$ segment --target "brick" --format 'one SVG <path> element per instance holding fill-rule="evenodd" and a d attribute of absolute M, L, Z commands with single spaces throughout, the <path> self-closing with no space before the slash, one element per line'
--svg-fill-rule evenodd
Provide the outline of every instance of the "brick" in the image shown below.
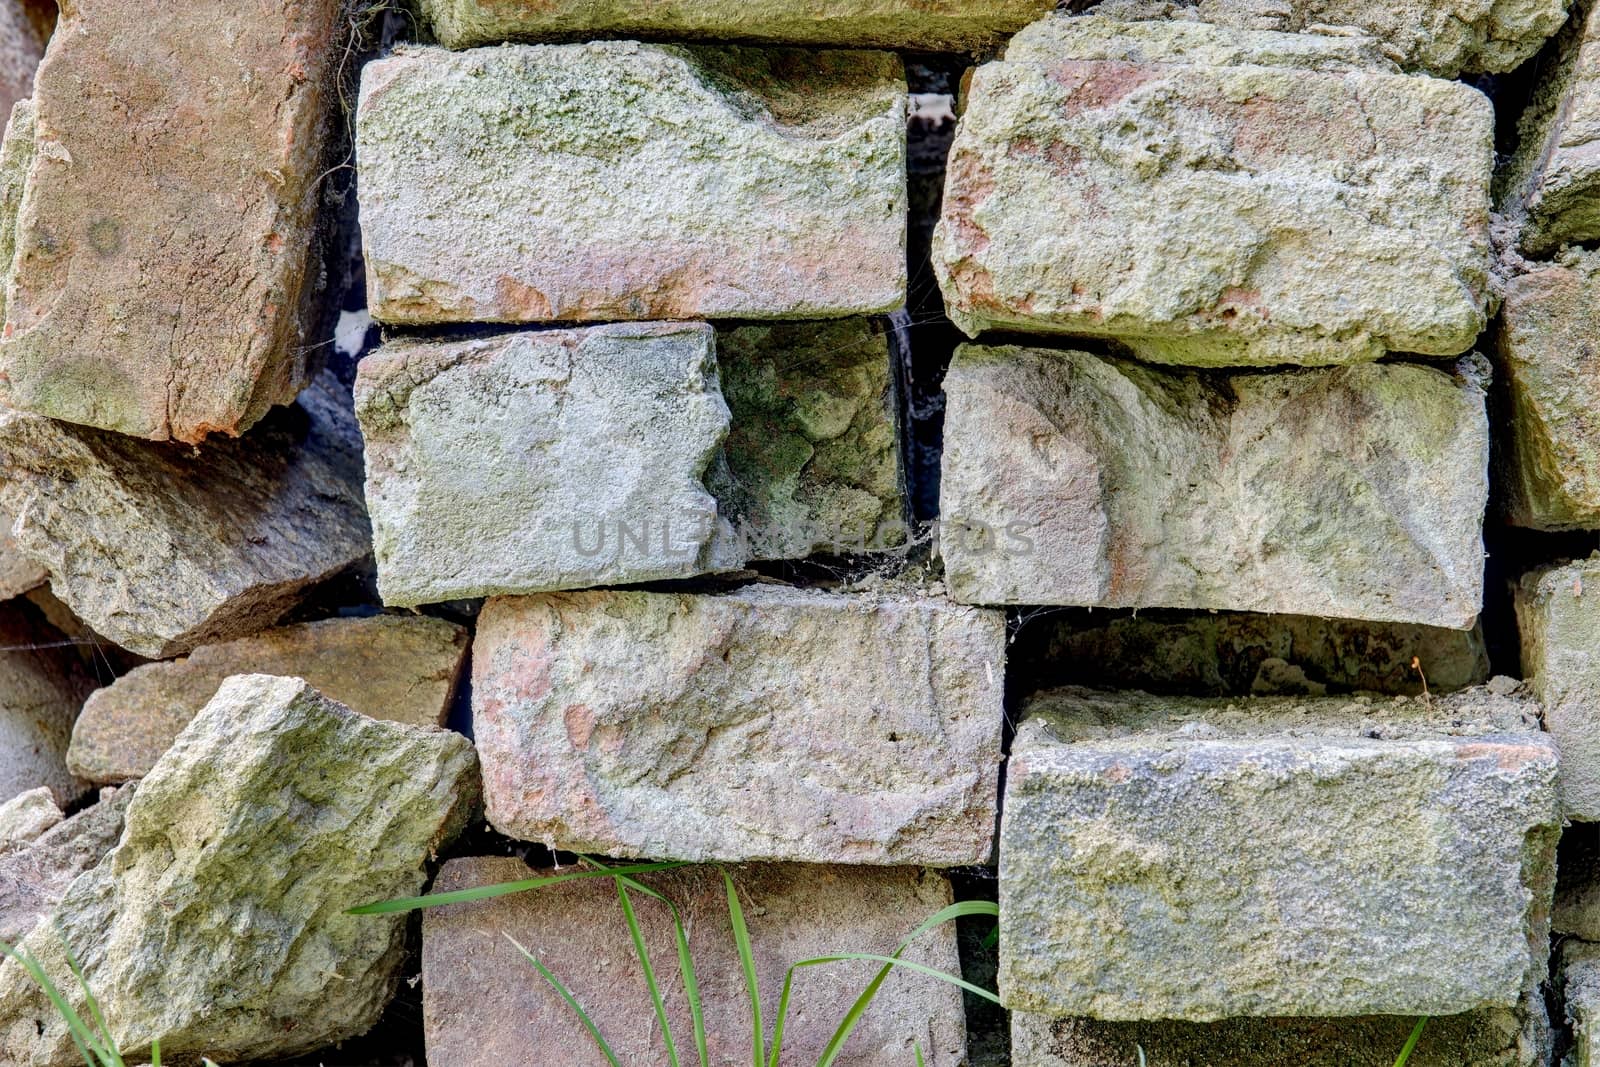
<path fill-rule="evenodd" d="M 1277 65 L 1313 46 L 1270 32 L 1236 39 L 1238 57 L 1186 54 L 1194 24 L 1142 23 L 1139 59 L 1125 59 L 1122 23 L 1060 17 L 1034 24 L 1011 43 L 1005 60 L 975 70 L 952 152 L 933 258 L 950 316 L 970 336 L 992 329 L 1113 338 L 1147 361 L 1204 366 L 1328 365 L 1373 360 L 1391 351 L 1448 357 L 1468 350 L 1486 323 L 1493 112 L 1486 96 L 1460 83 L 1377 71 Z"/>
<path fill-rule="evenodd" d="M 293 0 L 268 6 L 217 0 L 154 7 L 125 0 L 82 0 L 66 5 L 37 75 L 32 102 L 11 124 L 1 180 L 17 195 L 0 198 L 11 217 L 4 225 L 5 323 L 0 348 L 0 400 L 20 410 L 154 440 L 200 441 L 209 433 L 237 434 L 295 396 L 308 380 L 306 333 L 317 274 L 313 243 L 345 21 L 336 0 Z"/>
<path fill-rule="evenodd" d="M 590 879 L 423 914 L 423 983 L 427 1062 L 434 1067 L 555 1067 L 601 1060 L 593 1040 L 569 1008 L 529 966 L 506 935 L 521 943 L 562 981 L 590 1014 L 623 1063 L 666 1063 L 658 1025 L 611 879 Z M 765 1027 L 771 1032 L 787 967 L 800 959 L 841 952 L 891 953 L 920 921 L 951 902 L 951 886 L 937 874 L 906 868 L 870 868 L 830 865 L 753 865 L 732 869 L 750 934 Z M 727 1067 L 750 1063 L 752 1045 L 750 1009 L 728 917 L 726 892 L 719 868 L 696 867 L 642 878 L 675 903 L 684 918 L 704 1011 L 710 1065 Z M 917 1044 L 929 1067 L 956 1067 L 967 1062 L 960 991 L 944 983 L 900 971 L 886 981 L 835 1062 L 841 1067 L 913 1063 Z M 859 961 L 797 971 L 784 1039 L 784 1063 L 813 1063 L 877 965 Z M 694 1058 L 691 1023 L 678 976 L 670 916 L 657 902 L 632 894 L 680 1056 Z M 536 876 L 516 858 L 474 857 L 447 861 L 434 886 L 443 891 Z M 946 924 L 917 940 L 904 958 L 951 973 L 959 972 L 954 927 Z"/>
<path fill-rule="evenodd" d="M 394 341 L 359 364 L 355 400 L 366 448 L 367 500 L 372 514 L 379 589 L 385 603 L 406 606 L 458 598 L 680 578 L 739 567 L 745 559 L 704 482 L 728 429 L 729 411 L 718 386 L 713 331 L 705 324 L 644 323 L 505 335 L 473 341 Z"/>
<path fill-rule="evenodd" d="M 357 125 L 361 211 L 370 312 L 387 323 L 595 321 L 714 318 L 822 318 L 893 310 L 905 300 L 905 84 L 901 61 L 888 53 L 662 46 L 622 41 L 575 45 L 511 46 L 463 52 L 408 48 L 364 67 Z"/>
<path fill-rule="evenodd" d="M 1053 7 L 1053 0 L 825 0 L 809 3 L 801 10 L 783 0 L 611 0 L 601 3 L 583 0 L 424 0 L 423 7 L 443 45 L 462 49 L 509 39 L 534 40 L 609 37 L 731 40 L 942 51 L 975 51 L 992 47 Z"/>
<path fill-rule="evenodd" d="M 1544 725 L 1561 753 L 1561 789 L 1565 816 L 1576 821 L 1600 821 L 1600 699 L 1600 669 L 1593 652 L 1600 640 L 1600 558 L 1537 569 L 1521 578 L 1515 592 L 1515 608 L 1521 643 L 1521 670 L 1544 709 Z"/>
<path fill-rule="evenodd" d="M 0 507 L 18 517 L 14 535 L 19 549 L 49 571 L 52 591 L 95 631 L 129 650 L 150 657 L 171 656 L 270 627 L 301 601 L 308 589 L 368 556 L 371 537 L 361 491 L 361 448 L 348 397 L 325 375 L 292 406 L 278 410 L 242 439 L 214 438 L 198 449 L 143 440 L 27 414 L 0 411 L 0 462 L 8 476 L 0 485 Z"/>
<path fill-rule="evenodd" d="M 696 860 L 955 865 L 988 861 L 996 806 L 1005 650 L 1003 616 L 932 599 L 811 592 L 758 584 L 723 595 L 601 591 L 490 600 L 479 619 L 473 664 L 474 731 L 485 770 L 488 818 L 507 835 L 592 854 Z"/>
<path fill-rule="evenodd" d="M 1497 347 L 1499 376 L 1508 401 L 1500 432 L 1500 469 L 1507 517 L 1516 525 L 1545 530 L 1593 529 L 1600 523 L 1600 405 L 1586 389 L 1573 387 L 1600 374 L 1600 355 L 1593 340 L 1600 331 L 1600 315 L 1593 309 L 1600 298 L 1600 254 L 1573 251 L 1552 263 L 1537 265 L 1507 283 Z"/>
<path fill-rule="evenodd" d="M 1227 702 L 1059 689 L 1031 701 L 1012 747 L 1001 837 L 999 989 L 1011 1010 L 1119 1021 L 1170 1019 L 1203 1022 L 1254 1016 L 1444 1015 L 1515 1005 L 1545 974 L 1559 812 L 1554 744 L 1538 728 L 1538 706 L 1523 698 L 1473 689 L 1424 702 L 1285 698 Z"/>
<path fill-rule="evenodd" d="M 1482 517 L 1487 498 L 1488 437 L 1482 382 L 1488 371 L 1480 359 L 1464 360 L 1450 371 L 1401 363 L 1232 375 L 1168 370 L 1071 351 L 966 345 L 960 348 L 946 376 L 941 547 L 952 597 L 966 603 L 1249 610 L 1467 629 L 1480 610 L 1482 595 Z"/>
<path fill-rule="evenodd" d="M 140 666 L 90 695 L 74 726 L 66 761 L 76 775 L 97 783 L 113 783 L 143 777 L 230 675 L 260 673 L 302 678 L 329 698 L 374 718 L 418 726 L 443 726 L 470 639 L 465 628 L 439 619 L 416 616 L 376 616 L 367 618 L 332 619 L 272 629 L 233 641 L 199 647 L 190 656 Z"/>

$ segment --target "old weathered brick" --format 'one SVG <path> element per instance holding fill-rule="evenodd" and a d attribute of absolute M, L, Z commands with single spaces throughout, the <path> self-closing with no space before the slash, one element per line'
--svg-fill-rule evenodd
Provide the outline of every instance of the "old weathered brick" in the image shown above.
<path fill-rule="evenodd" d="M 1516 590 L 1515 601 L 1523 673 L 1544 708 L 1544 724 L 1561 753 L 1561 789 L 1565 816 L 1577 821 L 1600 821 L 1600 661 L 1594 653 L 1600 646 L 1600 558 L 1535 570 L 1522 578 Z"/>
<path fill-rule="evenodd" d="M 508 836 L 604 855 L 735 861 L 746 860 L 951 865 L 985 862 L 990 852 L 997 792 L 1004 657 L 1003 616 L 930 599 L 827 593 L 757 585 L 724 595 L 602 591 L 490 600 L 479 620 L 473 664 L 474 731 L 484 765 L 489 820 Z"/>
<path fill-rule="evenodd" d="M 1497 444 L 1501 447 L 1500 467 L 1507 517 L 1517 525 L 1547 530 L 1593 529 L 1600 525 L 1600 400 L 1586 384 L 1600 375 L 1600 253 L 1573 251 L 1554 263 L 1540 265 L 1508 282 L 1498 340 L 1498 368 L 1508 400 Z"/>
<path fill-rule="evenodd" d="M 1139 23 L 1137 59 L 1129 59 L 1123 24 L 1092 18 L 1055 18 L 1036 23 L 1013 41 L 1004 60 L 976 70 L 951 155 L 934 259 L 951 317 L 968 335 L 999 329 L 1112 337 L 1149 361 L 1207 366 L 1347 363 L 1375 359 L 1390 351 L 1449 357 L 1469 348 L 1486 323 L 1493 112 L 1486 96 L 1460 83 L 1351 68 L 1337 50 L 1330 69 L 1305 69 L 1301 53 L 1323 54 L 1309 37 L 1236 31 L 1219 44 L 1216 27 L 1183 23 Z"/>
<path fill-rule="evenodd" d="M 425 912 L 423 936 L 424 1021 L 431 1067 L 557 1067 L 604 1062 L 594 1042 L 571 1009 L 531 967 L 509 938 L 524 946 L 570 989 L 625 1065 L 667 1063 L 652 1004 L 611 879 L 573 881 L 524 894 Z M 951 887 L 940 875 L 911 868 L 868 868 L 832 863 L 825 865 L 752 865 L 731 869 L 748 923 L 765 1027 L 770 1037 L 786 969 L 801 959 L 844 952 L 891 953 L 919 922 L 951 902 Z M 748 1064 L 752 1056 L 751 1011 L 732 932 L 721 868 L 696 867 L 642 877 L 671 900 L 684 918 L 704 1013 L 710 1064 L 720 1067 Z M 955 987 L 901 969 L 884 983 L 835 1062 L 840 1067 L 877 1067 L 914 1062 L 917 1045 L 929 1067 L 957 1067 L 967 1062 L 961 998 Z M 784 1034 L 783 1063 L 813 1064 L 878 965 L 856 961 L 797 971 Z M 663 996 L 675 1043 L 685 1062 L 695 1061 L 691 1022 L 678 973 L 670 912 L 638 892 L 631 894 Z M 516 858 L 476 857 L 448 861 L 434 887 L 446 891 L 535 876 Z M 959 972 L 954 928 L 946 924 L 916 940 L 904 958 L 949 973 Z"/>
<path fill-rule="evenodd" d="M 264 629 L 277 622 L 313 584 L 361 560 L 370 552 L 370 534 L 361 492 L 361 445 L 347 396 L 325 375 L 290 407 L 279 409 L 243 438 L 214 437 L 199 448 L 141 441 L 128 436 L 14 412 L 0 412 L 0 507 L 17 515 L 16 543 L 23 552 L 49 569 L 52 591 L 99 634 L 144 656 L 169 656 Z"/>
<path fill-rule="evenodd" d="M 948 403 L 944 432 L 941 551 L 953 597 L 968 603 L 1235 609 L 1468 628 L 1483 597 L 1481 523 L 1487 496 L 1488 437 L 1479 360 L 1462 361 L 1454 371 L 1397 363 L 1233 375 L 1163 369 L 1071 351 L 966 345 L 959 349 L 944 382 Z"/>
<path fill-rule="evenodd" d="M 906 541 L 905 504 L 901 483 L 888 338 L 881 326 L 855 317 L 835 322 L 740 326 L 717 331 L 717 357 L 722 389 L 733 418 L 724 447 L 725 465 L 715 466 L 708 483 L 722 514 L 741 529 L 751 559 L 803 558 L 815 552 L 889 548 Z"/>
<path fill-rule="evenodd" d="M 714 39 L 944 51 L 976 51 L 993 46 L 1051 8 L 1054 0 L 812 0 L 802 7 L 785 0 L 527 0 L 425 0 L 422 5 L 442 43 L 454 49 L 509 40 L 539 40 L 612 36 L 679 40 Z"/>
<path fill-rule="evenodd" d="M 154 6 L 120 0 L 81 0 L 65 6 L 38 74 L 26 121 L 12 122 L 3 167 L 18 196 L 2 198 L 13 215 L 0 268 L 7 282 L 0 371 L 4 402 L 22 410 L 156 440 L 199 441 L 211 432 L 240 433 L 306 385 L 308 369 L 302 310 L 316 286 L 311 251 L 345 18 L 337 0 L 291 0 L 271 6 L 216 0 Z"/>
<path fill-rule="evenodd" d="M 643 323 L 512 334 L 472 341 L 394 341 L 360 363 L 356 386 L 357 414 L 366 443 L 367 499 L 372 513 L 379 588 L 386 603 L 407 606 L 458 598 L 676 578 L 739 567 L 745 559 L 704 480 L 727 431 L 730 413 L 718 387 L 713 330 L 703 323 Z"/>
<path fill-rule="evenodd" d="M 588 321 L 705 318 L 820 318 L 891 310 L 903 303 L 905 282 L 905 78 L 900 60 L 888 53 L 665 46 L 623 41 L 575 45 L 509 46 L 463 52 L 410 48 L 364 67 L 357 127 L 362 229 L 371 312 L 380 321 L 399 323 Z"/>
<path fill-rule="evenodd" d="M 1383 0 L 1109 0 L 1094 7 L 1095 13 L 1122 19 L 1194 19 L 1224 27 L 1300 33 L 1369 35 L 1385 56 L 1407 70 L 1416 70 L 1451 79 L 1463 72 L 1502 72 L 1511 70 L 1535 54 L 1544 41 L 1562 28 L 1569 0 Z"/>
<path fill-rule="evenodd" d="M 1537 704 L 1475 689 L 1432 699 L 1377 702 L 1335 698 L 1220 701 L 1058 689 L 1031 702 L 1011 750 L 1000 854 L 1000 993 L 1012 1010 L 1116 1020 L 1178 1019 L 1200 1022 L 1243 1016 L 1443 1015 L 1516 1004 L 1545 974 L 1555 844 L 1560 828 L 1555 745 L 1538 729 Z"/>
<path fill-rule="evenodd" d="M 230 675 L 260 673 L 303 678 L 329 698 L 375 718 L 418 726 L 443 725 L 467 649 L 468 635 L 464 628 L 442 620 L 417 616 L 379 616 L 318 621 L 278 628 L 222 644 L 201 646 L 187 657 L 140 666 L 90 696 L 74 725 L 66 762 L 76 775 L 97 783 L 119 782 L 145 775 L 183 729 L 215 694 L 218 687 Z"/>

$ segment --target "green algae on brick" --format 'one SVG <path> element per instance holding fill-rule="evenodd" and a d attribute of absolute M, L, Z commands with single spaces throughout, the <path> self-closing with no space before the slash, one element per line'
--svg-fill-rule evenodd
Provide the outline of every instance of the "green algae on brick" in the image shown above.
<path fill-rule="evenodd" d="M 1011 749 L 1000 849 L 999 992 L 1011 1010 L 1125 1021 L 1171 1019 L 1205 1022 L 1247 1016 L 1443 1015 L 1516 1005 L 1545 976 L 1559 814 L 1556 746 L 1539 728 L 1537 703 L 1479 688 L 1430 699 L 1297 698 L 1213 700 L 1067 689 L 1042 694 L 1029 703 Z"/>
<path fill-rule="evenodd" d="M 906 76 L 892 53 L 656 45 L 622 41 L 542 46 L 511 45 L 453 53 L 437 48 L 406 48 L 364 67 L 357 124 L 361 214 L 370 308 L 375 319 L 389 323 L 602 321 L 695 318 L 812 319 L 891 311 L 904 303 Z"/>
<path fill-rule="evenodd" d="M 906 536 L 888 337 L 880 324 L 854 317 L 836 322 L 744 326 L 719 330 L 717 340 L 721 386 L 733 417 L 724 449 L 726 465 L 716 469 L 709 483 L 723 513 L 749 536 L 752 559 L 798 558 L 820 551 L 891 548 L 904 543 Z"/>

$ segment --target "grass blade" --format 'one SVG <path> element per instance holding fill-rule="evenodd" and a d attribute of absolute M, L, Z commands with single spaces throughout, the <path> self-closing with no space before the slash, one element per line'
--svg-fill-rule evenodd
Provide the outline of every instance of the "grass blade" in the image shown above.
<path fill-rule="evenodd" d="M 99 1067 L 89 1049 L 94 1046 L 94 1038 L 77 1013 L 66 1001 L 48 975 L 31 955 L 20 952 L 8 943 L 0 941 L 0 947 L 6 954 L 17 960 L 43 992 L 67 1025 L 69 1036 L 87 1067 Z"/>
<path fill-rule="evenodd" d="M 565 874 L 500 883 L 457 891 L 368 903 L 348 910 L 347 915 L 372 915 L 389 914 L 452 904 L 472 902 L 541 888 L 547 886 L 579 879 L 651 872 L 678 868 L 687 865 L 682 862 L 660 862 L 629 865 L 606 869 L 573 872 Z"/>
<path fill-rule="evenodd" d="M 791 996 L 795 967 L 791 966 L 786 972 L 777 1014 L 767 1067 L 779 1067 L 786 1018 Z"/>
<path fill-rule="evenodd" d="M 854 958 L 874 958 L 885 963 L 849 1009 L 825 1049 L 817 1067 L 830 1067 L 884 982 L 896 966 L 905 965 L 900 956 L 918 937 L 940 925 L 962 917 L 977 915 L 998 917 L 998 906 L 995 902 L 974 900 L 955 903 L 935 913 L 916 928 L 903 940 L 890 957 L 869 957 L 859 954 Z M 994 994 L 955 978 L 957 984 L 970 988 L 979 995 L 998 1003 L 998 999 Z M 912 970 L 921 969 L 945 980 L 951 980 L 953 976 L 917 965 L 911 965 Z M 829 957 L 794 965 L 814 965 L 821 962 L 832 962 L 835 958 Z"/>
<path fill-rule="evenodd" d="M 661 993 L 637 917 L 622 877 L 617 875 L 614 880 L 624 915 L 646 982 L 657 1018 L 662 1030 L 664 1044 L 671 1067 L 680 1067 L 677 1051 L 670 1032 L 670 1025 Z"/>
<path fill-rule="evenodd" d="M 158 1039 L 152 1041 L 151 1054 L 151 1062 L 149 1067 L 161 1067 L 160 1043 Z"/>
<path fill-rule="evenodd" d="M 996 994 L 948 972 L 899 957 L 865 953 L 842 953 L 799 961 L 794 967 L 815 966 L 840 962 L 859 960 L 883 963 L 890 970 L 897 967 L 906 969 L 947 982 L 999 1005 L 1001 1001 Z"/>
<path fill-rule="evenodd" d="M 709 1067 L 709 1057 L 704 1020 L 703 1007 L 688 941 L 687 933 L 677 906 L 663 894 L 625 875 L 617 875 L 619 879 L 631 889 L 643 893 L 667 906 L 672 916 L 680 971 L 691 1015 L 695 1044 L 700 1067 Z"/>
<path fill-rule="evenodd" d="M 562 998 L 585 1026 L 600 1050 L 613 1067 L 621 1067 L 619 1061 L 593 1021 L 565 985 L 522 945 L 508 934 L 503 934 L 523 955 Z"/>
<path fill-rule="evenodd" d="M 914 1044 L 915 1057 L 916 1067 L 925 1067 L 925 1061 L 919 1044 Z M 159 1067 L 159 1065 L 154 1065 L 154 1067 Z"/>
<path fill-rule="evenodd" d="M 96 1000 L 82 973 L 81 969 L 70 951 L 63 945 L 68 966 L 76 979 L 84 995 L 86 1004 L 98 1035 L 92 1047 L 95 1052 L 107 1067 L 125 1067 L 107 1024 Z"/>
<path fill-rule="evenodd" d="M 1420 1016 L 1415 1025 L 1395 1062 L 1394 1067 L 1405 1067 L 1419 1041 L 1428 1020 L 1428 1016 Z"/>
<path fill-rule="evenodd" d="M 725 884 L 731 925 L 743 972 L 751 1008 L 753 1033 L 753 1067 L 765 1067 L 766 1056 L 764 1027 L 758 986 L 751 943 L 737 891 L 730 875 L 722 868 L 722 874 Z"/>

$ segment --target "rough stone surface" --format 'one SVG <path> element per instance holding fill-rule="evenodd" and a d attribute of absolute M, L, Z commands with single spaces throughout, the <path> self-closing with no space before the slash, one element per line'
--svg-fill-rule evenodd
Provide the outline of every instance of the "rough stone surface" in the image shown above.
<path fill-rule="evenodd" d="M 1041 673 L 1048 683 L 1195 695 L 1320 695 L 1350 690 L 1413 695 L 1456 690 L 1488 681 L 1490 666 L 1482 629 L 1456 630 L 1405 624 L 1364 623 L 1290 615 L 1168 612 L 1159 611 L 1117 615 L 1099 611 L 1040 621 L 1018 636 L 1013 660 Z"/>
<path fill-rule="evenodd" d="M 621 41 L 574 45 L 508 46 L 457 53 L 410 47 L 364 67 L 357 126 L 362 227 L 371 313 L 388 323 L 586 321 L 705 318 L 819 318 L 894 310 L 903 303 L 905 284 L 905 79 L 900 59 L 887 53 L 680 47 Z"/>
<path fill-rule="evenodd" d="M 1423 702 L 1271 699 L 1231 702 L 1059 689 L 1030 703 L 1011 749 L 1000 855 L 999 992 L 1013 1010 L 1117 1020 L 1175 1019 L 1201 1022 L 1243 1016 L 1444 1015 L 1515 1004 L 1545 974 L 1559 812 L 1554 744 L 1538 730 L 1536 704 L 1482 688 Z"/>
<path fill-rule="evenodd" d="M 1600 138 L 1600 6 L 1588 0 L 1577 5 L 1555 48 L 1538 62 L 1531 82 L 1532 94 L 1518 121 L 1518 144 L 1500 179 L 1500 206 L 1518 227 L 1518 245 L 1529 254 L 1544 256 L 1563 244 L 1600 240 L 1600 211 L 1595 201 L 1600 192 L 1600 153 L 1595 145 Z"/>
<path fill-rule="evenodd" d="M 1139 1062 L 1133 1050 L 1143 1050 L 1145 1067 L 1287 1067 L 1393 1067 L 1416 1021 L 1408 1016 L 1372 1016 L 1329 1019 L 1232 1019 L 1209 1023 L 1179 1022 L 1109 1022 L 1080 1018 L 1054 1020 L 1024 1011 L 1011 1013 L 1012 1067 L 1128 1067 Z M 1530 997 L 1523 1011 L 1496 1009 L 1430 1019 L 1408 1063 L 1408 1067 L 1549 1067 L 1552 1053 L 1551 1035 L 1542 999 Z"/>
<path fill-rule="evenodd" d="M 727 464 L 714 469 L 711 487 L 721 510 L 747 537 L 748 554 L 755 559 L 785 559 L 850 548 L 879 549 L 903 544 L 907 532 L 901 479 L 888 338 L 880 325 L 858 317 L 835 322 L 746 326 L 719 330 L 716 342 L 722 389 L 733 419 L 724 449 Z"/>
<path fill-rule="evenodd" d="M 713 330 L 704 324 L 644 323 L 507 335 L 479 340 L 391 343 L 359 364 L 356 407 L 367 447 L 367 497 L 372 513 L 380 593 L 386 603 L 406 606 L 458 598 L 677 578 L 740 566 L 744 560 L 703 481 L 730 424 L 728 409 L 718 387 Z"/>
<path fill-rule="evenodd" d="M 1399 3 L 1377 3 L 1372 0 L 1106 0 L 1093 10 L 1116 19 L 1187 19 L 1229 28 L 1297 33 L 1362 34 L 1374 38 L 1383 55 L 1405 68 L 1452 79 L 1462 72 L 1506 72 L 1535 54 L 1544 41 L 1562 28 L 1569 0 L 1405 0 Z"/>
<path fill-rule="evenodd" d="M 19 0 L 0 0 L 0 115 L 9 116 L 14 104 L 32 94 L 35 71 L 43 55 L 49 32 L 36 23 L 29 8 L 37 5 Z"/>
<path fill-rule="evenodd" d="M 1563 1061 L 1564 1067 L 1600 1067 L 1600 945 L 1578 942 L 1565 942 L 1560 949 L 1560 984 L 1565 1006 L 1566 1020 L 1573 1033 L 1573 1046 L 1567 1058 Z"/>
<path fill-rule="evenodd" d="M 600 0 L 425 0 L 422 5 L 442 43 L 451 48 L 466 48 L 508 40 L 539 40 L 609 36 L 682 40 L 711 39 L 941 51 L 981 51 L 992 47 L 1053 7 L 1053 0 L 812 0 L 799 5 L 789 0 Z"/>
<path fill-rule="evenodd" d="M 63 635 L 41 621 L 33 611 L 19 603 L 0 605 L 0 801 L 8 801 L 22 792 L 48 786 L 57 804 L 65 807 L 82 795 L 85 786 L 67 770 L 65 758 L 73 722 L 94 683 L 71 648 L 63 646 Z"/>
<path fill-rule="evenodd" d="M 26 556 L 17 548 L 10 532 L 14 519 L 0 511 L 0 601 L 18 596 L 46 582 L 48 575 L 44 568 Z"/>
<path fill-rule="evenodd" d="M 1488 492 L 1488 438 L 1480 359 L 1461 361 L 1454 372 L 1407 364 L 1364 365 L 1307 371 L 1227 375 L 1172 371 L 1070 351 L 964 345 L 943 382 L 948 399 L 941 491 L 945 527 L 940 545 L 953 597 L 970 603 L 1231 609 L 1470 628 L 1483 599 L 1481 523 Z"/>
<path fill-rule="evenodd" d="M 474 728 L 483 761 L 489 820 L 507 835 L 595 854 L 700 860 L 953 865 L 987 862 L 993 834 L 1002 720 L 1004 625 L 1000 613 L 961 608 L 940 600 L 812 592 L 756 584 L 725 595 L 594 592 L 490 600 L 478 622 L 473 669 Z"/>
<path fill-rule="evenodd" d="M 1250 62 L 1255 46 L 1246 38 L 1241 62 L 1187 61 L 1183 50 L 1194 30 L 1179 23 L 1147 23 L 1143 34 L 1171 33 L 1175 42 L 1150 41 L 1138 60 L 1121 59 L 1128 46 L 1089 19 L 1046 19 L 1020 34 L 1004 60 L 975 70 L 952 152 L 933 260 L 952 320 L 970 335 L 997 328 L 1114 338 L 1148 361 L 1206 366 L 1344 363 L 1375 359 L 1393 350 L 1445 357 L 1468 350 L 1486 323 L 1493 112 L 1487 97 L 1460 83 L 1374 71 L 1296 69 Z"/>
<path fill-rule="evenodd" d="M 229 676 L 251 672 L 303 678 L 325 696 L 373 718 L 419 726 L 443 725 L 470 640 L 465 628 L 439 619 L 416 616 L 376 616 L 325 620 L 279 628 L 223 644 L 203 646 L 187 657 L 140 666 L 89 697 L 74 727 L 66 762 L 75 774 L 94 782 L 118 782 L 144 776 Z"/>
<path fill-rule="evenodd" d="M 1600 645 L 1600 557 L 1537 570 L 1521 578 L 1515 597 L 1523 673 L 1544 709 L 1544 724 L 1561 753 L 1561 790 L 1566 817 L 1579 821 L 1600 821 L 1600 660 L 1594 652 Z"/>
<path fill-rule="evenodd" d="M 377 1019 L 394 990 L 404 956 L 405 916 L 351 916 L 345 909 L 368 901 L 413 895 L 424 885 L 424 862 L 461 829 L 476 798 L 476 764 L 469 741 L 457 734 L 377 721 L 328 700 L 299 679 L 247 674 L 231 678 L 137 787 L 120 844 L 104 861 L 72 884 L 51 914 L 22 943 L 66 991 L 73 985 L 63 954 L 73 952 L 102 1005 L 112 1038 L 131 1061 L 159 1039 L 164 1059 L 191 1063 L 204 1054 L 222 1062 L 291 1056 L 364 1031 Z M 0 1061 L 40 1065 L 73 1062 L 64 1025 L 14 960 L 0 967 Z"/>
<path fill-rule="evenodd" d="M 1540 265 L 1508 282 L 1498 339 L 1498 373 L 1508 400 L 1497 438 L 1507 517 L 1515 524 L 1549 531 L 1600 528 L 1600 402 L 1588 384 L 1600 377 L 1600 344 L 1600 253 L 1572 251 L 1554 263 Z"/>
<path fill-rule="evenodd" d="M 610 879 L 573 882 L 481 903 L 427 911 L 424 915 L 423 978 L 427 1060 L 432 1067 L 547 1067 L 600 1061 L 594 1042 L 571 1011 L 527 964 L 505 935 L 513 936 L 570 988 L 625 1064 L 666 1063 L 649 995 Z M 758 865 L 732 869 L 746 918 L 769 1036 L 787 967 L 800 959 L 844 951 L 890 953 L 920 921 L 951 902 L 950 885 L 938 874 L 907 868 L 830 866 Z M 750 1010 L 728 918 L 726 890 L 717 868 L 687 868 L 644 879 L 676 904 L 685 922 L 704 1009 L 709 1061 L 715 1067 L 749 1064 L 752 1046 Z M 835 1062 L 842 1067 L 872 1067 L 913 1062 L 919 1044 L 929 1067 L 957 1067 L 967 1062 L 960 993 L 945 983 L 901 971 L 887 980 Z M 859 992 L 871 979 L 876 965 L 854 962 L 798 972 L 784 1036 L 784 1063 L 812 1064 Z M 686 1063 L 694 1057 L 691 1024 L 678 975 L 669 914 L 663 906 L 634 893 L 648 953 L 663 989 L 673 1036 Z M 517 858 L 451 859 L 434 886 L 442 891 L 532 876 Z M 904 958 L 951 973 L 959 972 L 954 928 L 947 924 L 918 940 Z"/>
<path fill-rule="evenodd" d="M 5 320 L 0 349 L 0 398 L 17 409 L 151 439 L 196 442 L 213 432 L 238 433 L 260 419 L 273 404 L 289 403 L 309 379 L 301 309 L 313 294 L 317 274 L 311 250 L 334 103 L 334 72 L 344 47 L 342 5 L 334 0 L 293 0 L 266 6 L 215 0 L 155 7 L 118 0 L 80 0 L 66 5 L 36 79 L 31 122 L 12 124 L 5 179 L 17 191 L 11 255 L 3 259 Z"/>
<path fill-rule="evenodd" d="M 99 802 L 58 824 L 26 845 L 0 851 L 0 940 L 11 946 L 17 944 L 51 913 L 76 878 L 99 863 L 119 841 L 123 830 L 125 813 L 135 787 L 103 791 Z"/>
<path fill-rule="evenodd" d="M 60 822 L 64 817 L 49 786 L 41 786 L 18 794 L 0 805 L 0 851 L 28 843 Z"/>
<path fill-rule="evenodd" d="M 49 570 L 53 592 L 97 632 L 135 652 L 152 657 L 168 656 L 272 626 L 310 586 L 363 558 L 371 549 L 362 492 L 360 440 L 345 397 L 325 375 L 293 407 L 275 411 L 244 439 L 215 438 L 198 449 L 136 441 L 122 435 L 15 412 L 0 413 L 0 461 L 9 479 L 0 483 L 0 506 L 17 515 L 17 547 Z"/>

